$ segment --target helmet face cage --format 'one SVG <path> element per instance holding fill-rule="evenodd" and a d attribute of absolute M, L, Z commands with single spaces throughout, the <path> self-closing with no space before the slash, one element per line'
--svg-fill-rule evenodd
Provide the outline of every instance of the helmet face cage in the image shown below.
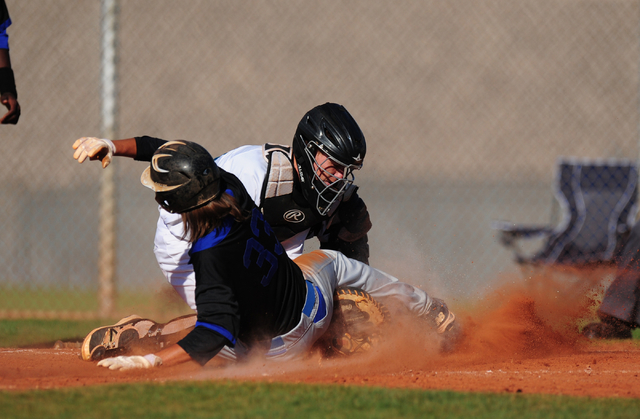
<path fill-rule="evenodd" d="M 315 141 L 310 141 L 304 149 L 310 167 L 313 174 L 311 181 L 312 188 L 315 189 L 317 197 L 316 202 L 316 208 L 321 215 L 327 215 L 334 206 L 335 203 L 340 199 L 347 189 L 354 181 L 354 170 L 359 170 L 362 165 L 346 165 L 325 152 L 321 144 Z M 329 159 L 334 165 L 341 168 L 343 174 L 342 179 L 324 169 L 323 164 Z M 318 150 L 323 157 L 321 161 L 317 160 Z"/>

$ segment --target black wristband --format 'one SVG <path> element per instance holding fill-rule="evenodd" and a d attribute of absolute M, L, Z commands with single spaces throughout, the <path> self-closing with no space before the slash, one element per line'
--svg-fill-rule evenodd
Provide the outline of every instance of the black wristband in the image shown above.
<path fill-rule="evenodd" d="M 8 92 L 13 94 L 17 100 L 17 93 L 14 76 L 13 70 L 9 67 L 0 68 L 0 95 Z"/>

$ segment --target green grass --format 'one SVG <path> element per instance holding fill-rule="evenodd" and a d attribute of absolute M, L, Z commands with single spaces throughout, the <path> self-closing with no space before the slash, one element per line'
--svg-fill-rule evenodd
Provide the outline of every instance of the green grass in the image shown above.
<path fill-rule="evenodd" d="M 35 312 L 41 312 L 54 313 L 59 312 L 86 313 L 88 318 L 95 318 L 99 305 L 97 291 L 66 288 L 54 289 L 43 288 L 39 289 L 31 289 L 27 287 L 0 287 L 0 311 L 23 312 L 29 315 Z M 163 323 L 175 317 L 192 312 L 169 284 L 164 284 L 153 292 L 131 291 L 119 291 L 115 297 L 113 318 L 119 319 L 134 313 Z M 68 316 L 65 318 L 78 318 Z"/>
<path fill-rule="evenodd" d="M 52 346 L 54 342 L 58 340 L 69 341 L 82 341 L 87 334 L 95 328 L 103 324 L 104 320 L 81 320 L 79 321 L 26 319 L 28 320 L 0 320 L 0 347 L 14 347 L 37 346 L 45 347 Z"/>
<path fill-rule="evenodd" d="M 97 306 L 97 292 L 93 291 L 64 289 L 32 289 L 20 287 L 2 287 L 0 290 L 0 307 L 4 310 L 21 310 L 36 311 L 40 310 L 49 311 L 76 311 L 81 312 L 85 311 L 89 312 L 95 310 Z"/>
<path fill-rule="evenodd" d="M 522 395 L 502 395 L 371 388 L 366 387 L 224 382 L 115 385 L 57 390 L 40 390 L 21 392 L 0 392 L 0 409 L 3 418 L 154 418 L 321 418 L 492 418 L 637 418 L 640 411 L 640 400 L 626 399 L 595 399 L 560 396 Z"/>

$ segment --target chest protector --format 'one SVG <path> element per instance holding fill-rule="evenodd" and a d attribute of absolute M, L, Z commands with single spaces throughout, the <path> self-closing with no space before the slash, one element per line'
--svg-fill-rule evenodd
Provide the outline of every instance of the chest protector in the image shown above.
<path fill-rule="evenodd" d="M 311 234 L 321 226 L 322 222 L 331 218 L 319 215 L 316 210 L 309 205 L 304 198 L 294 171 L 290 147 L 266 143 L 263 147 L 263 154 L 268 163 L 267 170 L 261 193 L 261 201 L 260 208 L 265 218 L 280 241 L 286 240 L 307 229 L 311 229 Z"/>

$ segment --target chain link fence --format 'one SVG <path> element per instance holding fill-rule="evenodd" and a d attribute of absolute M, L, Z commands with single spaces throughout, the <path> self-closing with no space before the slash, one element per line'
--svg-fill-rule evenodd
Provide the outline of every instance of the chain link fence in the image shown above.
<path fill-rule="evenodd" d="M 290 143 L 298 121 L 307 110 L 326 101 L 342 103 L 359 123 L 369 143 L 365 165 L 355 178 L 375 224 L 370 234 L 371 264 L 448 300 L 473 299 L 491 288 L 499 276 L 517 271 L 510 253 L 499 245 L 490 221 L 498 219 L 547 224 L 552 216 L 554 167 L 559 156 L 638 159 L 639 1 L 526 0 L 384 1 L 379 0 L 275 1 L 120 0 L 117 18 L 118 113 L 116 134 L 120 139 L 141 135 L 198 141 L 216 155 L 245 144 Z M 98 316 L 98 284 L 101 176 L 112 170 L 116 185 L 115 294 L 114 316 L 132 313 L 170 315 L 187 308 L 174 300 L 153 255 L 153 241 L 157 212 L 153 194 L 138 183 L 145 164 L 121 158 L 104 171 L 95 161 L 79 165 L 72 158 L 71 144 L 81 136 L 101 136 L 101 1 L 6 0 L 13 23 L 8 32 L 22 115 L 18 126 L 1 126 L 0 211 L 4 223 L 0 233 L 0 316 Z"/>

